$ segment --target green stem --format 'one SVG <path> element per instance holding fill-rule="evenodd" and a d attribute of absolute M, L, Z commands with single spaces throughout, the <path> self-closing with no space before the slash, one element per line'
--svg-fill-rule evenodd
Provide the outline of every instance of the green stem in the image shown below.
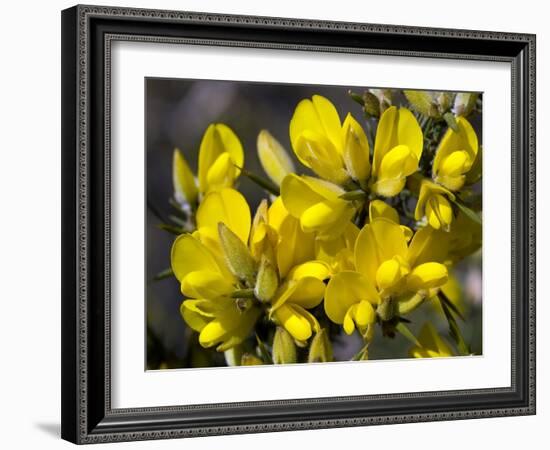
<path fill-rule="evenodd" d="M 240 169 L 242 174 L 261 187 L 272 194 L 276 196 L 280 196 L 280 191 L 279 187 L 270 181 L 259 176 L 243 168 L 241 168 L 235 165 L 239 169 Z"/>

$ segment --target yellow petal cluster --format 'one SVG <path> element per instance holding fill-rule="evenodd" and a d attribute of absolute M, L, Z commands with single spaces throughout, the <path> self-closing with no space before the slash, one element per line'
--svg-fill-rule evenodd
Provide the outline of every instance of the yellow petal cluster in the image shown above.
<path fill-rule="evenodd" d="M 289 124 L 289 144 L 278 140 L 265 128 L 258 133 L 256 143 L 257 157 L 269 180 L 262 180 L 244 168 L 244 151 L 238 136 L 224 123 L 209 124 L 201 141 L 196 179 L 181 151 L 173 151 L 172 176 L 175 200 L 190 217 L 188 231 L 176 237 L 171 250 L 171 267 L 184 298 L 179 312 L 189 327 L 199 333 L 199 345 L 225 353 L 232 364 L 261 364 L 270 360 L 250 353 L 251 343 L 268 328 L 267 347 L 275 364 L 293 363 L 306 357 L 309 362 L 330 361 L 334 358 L 330 337 L 336 327 L 351 336 L 357 329 L 365 344 L 356 359 L 367 359 L 376 328 L 391 336 L 396 329 L 417 344 L 408 352 L 412 358 L 453 356 L 454 352 L 429 321 L 416 337 L 402 328 L 406 316 L 425 302 L 440 298 L 460 302 L 456 281 L 450 274 L 454 264 L 480 248 L 482 235 L 480 218 L 462 202 L 481 199 L 473 184 L 481 178 L 481 152 L 475 131 L 463 114 L 455 117 L 451 111 L 452 97 L 443 93 L 437 97 L 442 114 L 423 114 L 420 102 L 426 99 L 408 91 L 405 96 L 417 98 L 414 111 L 388 103 L 370 118 L 378 125 L 364 129 L 350 113 L 341 117 L 332 101 L 318 94 L 298 102 Z M 269 192 L 252 213 L 247 199 L 234 186 L 241 172 Z M 430 128 L 429 122 L 439 120 L 448 125 L 436 148 L 431 132 L 440 137 L 444 128 Z M 307 168 L 298 174 L 293 158 Z"/>

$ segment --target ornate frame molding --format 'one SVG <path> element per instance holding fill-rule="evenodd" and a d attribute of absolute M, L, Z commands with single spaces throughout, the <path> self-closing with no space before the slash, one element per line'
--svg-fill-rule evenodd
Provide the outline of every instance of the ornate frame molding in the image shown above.
<path fill-rule="evenodd" d="M 90 6 L 77 6 L 63 12 L 63 308 L 63 363 L 62 436 L 74 442 L 89 443 L 322 428 L 535 414 L 535 35 L 523 34 L 336 22 Z M 508 388 L 299 400 L 112 410 L 110 399 L 110 90 L 111 43 L 116 40 L 285 49 L 510 62 L 512 66 L 512 143 L 513 147 L 512 178 L 512 281 L 512 386 Z M 246 408 L 254 415 L 254 408 L 277 408 L 277 418 L 263 422 L 214 421 L 208 424 L 209 410 L 224 410 L 240 414 Z M 404 412 L 380 413 L 381 408 L 359 413 L 352 410 L 336 416 L 333 407 L 351 400 L 358 402 L 400 401 Z M 261 30 L 271 34 L 322 32 L 323 40 L 311 44 L 280 37 L 281 42 L 262 40 Z M 199 37 L 145 34 L 152 22 L 174 29 L 196 26 Z M 281 411 L 292 405 L 317 405 L 317 417 L 299 421 Z M 424 38 L 427 47 L 419 50 L 405 44 L 400 48 L 383 47 L 385 38 Z M 234 28 L 244 30 L 250 38 L 214 38 L 211 29 L 220 32 Z M 376 40 L 376 46 L 348 46 L 345 39 L 350 34 Z M 454 397 L 465 404 L 464 408 L 443 409 L 436 399 Z M 500 43 L 494 53 L 484 54 L 480 44 L 488 41 Z M 90 381 L 90 368 L 104 375 L 103 384 Z M 440 51 L 442 41 L 458 43 L 454 52 Z M 477 397 L 490 398 L 480 407 L 465 408 Z M 103 123 L 99 128 L 95 114 L 99 95 Z M 103 267 L 103 289 L 98 293 L 97 279 L 100 275 L 96 267 Z M 103 391 L 100 403 L 91 400 L 100 385 Z M 102 345 L 103 367 L 98 367 L 97 347 Z M 140 28 L 142 32 L 123 31 L 129 22 Z M 419 406 L 427 396 L 433 399 L 431 406 Z M 104 154 L 96 163 L 98 149 Z M 497 401 L 498 396 L 506 396 L 507 401 Z M 473 51 L 464 51 L 465 42 Z M 196 417 L 185 417 L 191 410 Z M 102 304 L 91 303 L 101 297 Z M 98 218 L 100 209 L 106 214 Z"/>

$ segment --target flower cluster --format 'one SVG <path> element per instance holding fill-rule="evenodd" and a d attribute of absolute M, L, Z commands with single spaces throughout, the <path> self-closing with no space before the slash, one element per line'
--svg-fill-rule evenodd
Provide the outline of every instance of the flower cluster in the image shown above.
<path fill-rule="evenodd" d="M 461 315 L 455 296 L 457 281 L 453 275 L 453 266 L 481 247 L 481 196 L 478 189 L 481 176 L 481 150 L 476 133 L 467 117 L 477 107 L 477 95 L 409 91 L 399 92 L 406 106 L 395 106 L 393 98 L 399 93 L 387 90 L 367 90 L 363 95 L 350 94 L 364 109 L 363 125 L 349 113 L 342 119 L 332 101 L 318 94 L 298 102 L 289 124 L 290 143 L 295 159 L 268 130 L 259 131 L 256 151 L 267 178 L 246 171 L 244 146 L 229 126 L 219 123 L 208 125 L 199 149 L 198 170 L 196 177 L 182 153 L 176 148 L 173 159 L 174 203 L 186 219 L 171 229 L 177 235 L 171 250 L 171 267 L 184 297 L 180 310 L 185 323 L 197 332 L 200 346 L 226 353 L 226 361 L 236 365 L 333 361 L 333 342 L 358 332 L 364 344 L 354 359 L 367 359 L 376 340 L 401 334 L 413 343 L 408 355 L 417 358 L 471 353 L 456 321 Z M 448 320 L 453 346 L 444 340 L 430 321 L 426 321 L 417 337 L 408 329 L 409 315 L 423 305 L 437 306 Z M 255 181 L 266 195 L 254 211 L 238 189 L 239 178 L 245 176 Z"/>

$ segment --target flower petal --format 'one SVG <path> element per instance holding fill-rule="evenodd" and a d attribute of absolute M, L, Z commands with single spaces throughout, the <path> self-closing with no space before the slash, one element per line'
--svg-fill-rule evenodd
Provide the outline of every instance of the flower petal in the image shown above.
<path fill-rule="evenodd" d="M 394 105 L 385 110 L 380 119 L 377 130 L 375 142 L 373 165 L 373 174 L 379 177 L 379 171 L 383 160 L 388 152 L 398 145 L 406 145 L 419 162 L 422 153 L 423 141 L 423 133 L 414 116 L 408 109 L 404 108 L 397 109 Z"/>
<path fill-rule="evenodd" d="M 363 274 L 372 284 L 376 283 L 376 275 L 378 268 L 383 262 L 391 259 L 397 256 L 405 259 L 407 252 L 407 244 L 403 230 L 399 225 L 384 218 L 377 218 L 368 225 L 364 226 L 360 232 L 355 245 L 355 263 L 357 271 Z"/>
<path fill-rule="evenodd" d="M 334 275 L 330 280 L 326 289 L 324 307 L 329 319 L 335 323 L 342 324 L 346 314 L 350 307 L 364 300 L 374 304 L 379 303 L 379 296 L 374 287 L 364 276 L 359 273 L 351 271 L 344 271 Z"/>
<path fill-rule="evenodd" d="M 241 142 L 233 131 L 225 124 L 218 123 L 212 124 L 206 130 L 201 142 L 199 153 L 198 175 L 199 181 L 199 189 L 204 193 L 209 190 L 208 178 L 208 173 L 211 167 L 222 153 L 227 152 L 230 156 L 233 163 L 239 167 L 242 167 L 244 162 L 244 154 Z M 237 176 L 239 172 L 237 169 Z"/>
<path fill-rule="evenodd" d="M 324 296 L 326 287 L 324 283 L 317 278 L 311 277 L 305 277 L 297 281 L 296 286 L 287 301 L 301 306 L 310 309 L 320 304 Z"/>
<path fill-rule="evenodd" d="M 230 294 L 234 290 L 232 282 L 234 280 L 228 280 L 221 275 L 218 271 L 206 271 L 194 271 L 187 274 L 183 279 L 181 285 L 181 292 L 187 297 L 213 299 L 221 296 Z"/>
<path fill-rule="evenodd" d="M 229 153 L 225 152 L 220 154 L 207 171 L 207 182 L 209 191 L 223 189 L 223 188 L 232 186 L 237 175 L 237 169 L 234 164 Z"/>
<path fill-rule="evenodd" d="M 323 280 L 327 279 L 330 275 L 330 268 L 326 262 L 320 261 L 311 261 L 295 266 L 290 272 L 287 278 L 294 280 L 298 280 L 302 278 L 309 277 L 313 277 L 319 280 Z"/>
<path fill-rule="evenodd" d="M 200 332 L 212 319 L 206 315 L 202 314 L 195 309 L 189 308 L 191 300 L 185 300 L 180 306 L 180 313 L 182 317 L 188 326 L 195 331 Z"/>
<path fill-rule="evenodd" d="M 367 180 L 370 174 L 370 150 L 368 140 L 362 128 L 349 112 L 343 124 L 344 145 L 343 155 L 346 167 L 351 176 L 356 180 L 361 181 Z"/>
<path fill-rule="evenodd" d="M 209 272 L 220 273 L 220 269 L 212 253 L 207 248 L 207 247 L 198 240 L 190 235 L 181 235 L 177 237 L 172 246 L 171 253 L 171 267 L 176 277 L 179 281 L 183 280 L 185 276 L 192 272 L 199 271 L 205 271 Z"/>
<path fill-rule="evenodd" d="M 342 231 L 355 213 L 355 209 L 351 203 L 343 200 L 337 200 L 333 201 L 325 200 L 312 206 L 303 212 L 300 218 L 301 227 L 306 233 L 310 232 L 327 230 L 338 227 L 338 231 Z M 333 231 L 332 238 L 341 234 Z"/>
<path fill-rule="evenodd" d="M 251 214 L 250 209 L 246 200 L 242 194 L 235 190 L 230 188 L 225 188 L 219 191 L 215 191 L 208 193 L 198 208 L 196 220 L 197 220 L 197 227 L 202 236 L 203 228 L 209 228 L 209 236 L 216 236 L 219 222 L 223 223 L 245 243 L 248 241 L 251 224 Z"/>
<path fill-rule="evenodd" d="M 411 267 L 417 266 L 426 262 L 444 262 L 448 255 L 450 238 L 449 233 L 429 227 L 425 227 L 416 231 L 410 243 L 407 254 L 406 259 Z"/>
<path fill-rule="evenodd" d="M 312 95 L 312 102 L 317 112 L 326 135 L 332 142 L 336 149 L 342 149 L 342 130 L 340 118 L 335 106 L 325 97 L 318 95 Z"/>
<path fill-rule="evenodd" d="M 442 264 L 434 262 L 428 262 L 415 267 L 407 277 L 407 289 L 413 292 L 417 292 L 421 290 L 425 290 L 440 287 L 446 283 L 448 279 L 448 272 L 446 267 Z"/>
<path fill-rule="evenodd" d="M 180 203 L 186 202 L 192 206 L 196 204 L 198 196 L 198 190 L 194 176 L 189 166 L 182 153 L 177 149 L 175 149 L 173 155 L 172 176 L 175 199 Z"/>
<path fill-rule="evenodd" d="M 396 210 L 385 202 L 377 199 L 370 202 L 369 207 L 369 218 L 371 222 L 375 219 L 380 217 L 385 218 L 395 223 L 399 224 L 399 216 Z"/>
<path fill-rule="evenodd" d="M 284 177 L 290 173 L 295 172 L 295 167 L 290 157 L 282 145 L 266 130 L 261 130 L 257 139 L 257 145 L 258 155 L 263 168 L 272 181 L 278 185 L 280 185 Z"/>
<path fill-rule="evenodd" d="M 291 174 L 285 177 L 281 185 L 281 196 L 284 206 L 289 213 L 296 218 L 300 218 L 304 211 L 316 204 L 326 199 L 313 189 L 311 185 L 305 179 L 294 174 Z"/>
<path fill-rule="evenodd" d="M 285 304 L 276 310 L 273 314 L 274 319 L 290 333 L 294 339 L 301 341 L 306 341 L 312 334 L 312 327 L 310 321 L 291 305 L 287 305 Z"/>

